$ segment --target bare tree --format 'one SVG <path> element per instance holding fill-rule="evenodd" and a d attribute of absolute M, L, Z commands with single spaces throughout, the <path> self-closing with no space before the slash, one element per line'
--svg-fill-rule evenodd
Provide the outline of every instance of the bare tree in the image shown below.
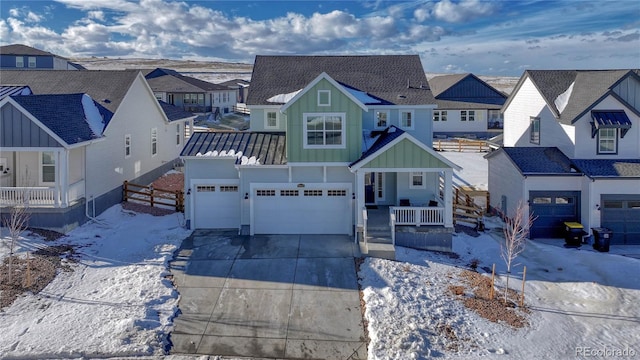
<path fill-rule="evenodd" d="M 20 200 L 20 202 L 15 204 L 11 207 L 7 215 L 2 217 L 2 224 L 8 229 L 9 235 L 9 246 L 10 250 L 9 257 L 8 282 L 11 283 L 12 281 L 14 251 L 18 241 L 22 232 L 27 229 L 30 216 L 28 209 L 28 194 L 25 193 Z"/>
<path fill-rule="evenodd" d="M 501 250 L 500 254 L 507 267 L 507 277 L 504 301 L 506 306 L 507 300 L 507 296 L 509 288 L 509 280 L 513 261 L 524 251 L 529 233 L 529 229 L 535 219 L 531 213 L 529 213 L 528 217 L 525 217 L 525 210 L 523 202 L 519 201 L 515 210 L 515 213 L 513 217 L 504 216 L 505 226 L 503 229 L 504 241 L 501 245 Z"/>

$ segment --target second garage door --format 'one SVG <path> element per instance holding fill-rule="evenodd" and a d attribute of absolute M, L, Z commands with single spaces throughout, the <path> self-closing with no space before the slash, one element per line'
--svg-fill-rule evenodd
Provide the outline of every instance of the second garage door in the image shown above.
<path fill-rule="evenodd" d="M 352 225 L 351 194 L 347 188 L 293 188 L 277 189 L 265 187 L 254 189 L 252 205 L 253 209 L 252 229 L 254 234 L 350 234 Z"/>
<path fill-rule="evenodd" d="M 635 194 L 621 195 L 605 195 L 603 194 L 601 198 L 602 202 L 601 215 L 601 226 L 612 230 L 612 235 L 611 244 L 640 244 L 640 195 Z"/>
<path fill-rule="evenodd" d="M 195 184 L 194 211 L 194 228 L 199 229 L 212 229 L 239 228 L 240 222 L 240 199 L 238 185 L 232 184 Z"/>

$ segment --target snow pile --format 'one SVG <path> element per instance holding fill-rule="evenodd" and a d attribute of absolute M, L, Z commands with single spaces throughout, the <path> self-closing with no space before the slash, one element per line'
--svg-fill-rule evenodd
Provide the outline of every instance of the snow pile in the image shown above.
<path fill-rule="evenodd" d="M 566 91 L 559 95 L 554 101 L 554 103 L 559 113 L 562 113 L 566 107 L 568 103 L 572 93 L 575 82 L 573 82 Z"/>
<path fill-rule="evenodd" d="M 302 89 L 296 91 L 285 94 L 278 94 L 271 97 L 267 99 L 267 102 L 278 103 L 285 103 L 285 104 L 295 97 Z"/>
<path fill-rule="evenodd" d="M 605 349 L 610 352 L 623 351 L 640 355 L 640 309 L 637 305 L 640 301 L 640 284 L 637 279 L 640 260 L 613 254 L 596 252 L 588 246 L 572 249 L 530 241 L 524 253 L 517 259 L 510 283 L 510 289 L 520 291 L 523 266 L 527 266 L 527 279 L 525 292 L 529 326 L 517 329 L 503 323 L 492 323 L 466 307 L 453 295 L 447 286 L 463 284 L 458 275 L 473 261 L 479 261 L 478 271 L 489 277 L 492 264 L 496 264 L 498 291 L 504 289 L 506 267 L 499 254 L 500 239 L 497 230 L 474 237 L 460 233 L 454 235 L 454 250 L 460 257 L 450 257 L 445 254 L 402 248 L 397 248 L 397 261 L 367 258 L 361 267 L 360 274 L 366 308 L 365 315 L 371 340 L 368 359 L 421 359 L 435 357 L 446 359 L 495 358 L 523 359 L 546 358 L 552 359 L 573 358 L 586 352 Z M 468 290 L 464 296 L 471 296 Z"/>
<path fill-rule="evenodd" d="M 167 344 L 167 335 L 172 329 L 172 320 L 177 310 L 178 295 L 170 281 L 164 278 L 168 264 L 173 252 L 190 232 L 180 227 L 175 214 L 160 217 L 124 211 L 119 204 L 105 211 L 99 218 L 103 225 L 89 223 L 76 229 L 64 237 L 43 245 L 71 244 L 79 255 L 78 263 L 68 263 L 73 271 L 63 271 L 39 294 L 20 297 L 0 314 L 0 321 L 3 325 L 3 333 L 0 339 L 0 357 L 18 358 L 102 357 L 125 356 L 162 355 Z M 24 247 L 36 246 L 39 241 L 33 238 L 26 238 L 21 241 Z"/>
<path fill-rule="evenodd" d="M 82 99 L 82 104 L 85 116 L 85 120 L 88 124 L 95 136 L 96 137 L 101 137 L 104 127 L 103 118 L 95 104 L 92 98 L 88 94 L 83 94 Z"/>

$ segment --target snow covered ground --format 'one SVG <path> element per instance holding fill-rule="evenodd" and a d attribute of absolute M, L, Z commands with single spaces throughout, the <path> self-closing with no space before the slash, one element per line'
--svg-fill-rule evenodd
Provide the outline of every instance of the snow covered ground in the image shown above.
<path fill-rule="evenodd" d="M 63 238 L 45 243 L 42 238 L 25 233 L 18 250 L 22 252 L 48 245 L 70 244 L 76 247 L 78 261 L 68 263 L 72 271 L 63 271 L 38 295 L 29 294 L 19 298 L 9 307 L 0 312 L 0 359 L 96 358 L 163 354 L 177 307 L 178 295 L 170 281 L 164 278 L 167 273 L 167 264 L 176 248 L 190 233 L 182 227 L 177 214 L 159 217 L 127 211 L 117 204 L 99 217 L 101 224 L 90 223 L 76 229 Z M 7 255 L 8 250 L 5 245 L 6 229 L 3 229 L 0 259 Z"/>

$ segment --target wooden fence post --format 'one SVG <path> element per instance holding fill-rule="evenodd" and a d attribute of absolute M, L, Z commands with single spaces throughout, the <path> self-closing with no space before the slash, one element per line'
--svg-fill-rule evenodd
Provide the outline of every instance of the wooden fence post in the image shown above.
<path fill-rule="evenodd" d="M 524 266 L 523 276 L 522 285 L 521 297 L 520 302 L 520 306 L 523 307 L 524 305 L 524 293 L 526 277 L 526 266 Z"/>
<path fill-rule="evenodd" d="M 491 285 L 490 292 L 490 300 L 493 300 L 494 296 L 494 287 L 495 269 L 495 264 L 494 262 L 492 269 Z"/>
<path fill-rule="evenodd" d="M 128 201 L 128 181 L 125 180 L 123 184 L 123 198 L 125 202 Z"/>
<path fill-rule="evenodd" d="M 153 186 L 149 186 L 150 194 L 150 206 L 153 207 L 154 205 L 154 190 Z"/>

